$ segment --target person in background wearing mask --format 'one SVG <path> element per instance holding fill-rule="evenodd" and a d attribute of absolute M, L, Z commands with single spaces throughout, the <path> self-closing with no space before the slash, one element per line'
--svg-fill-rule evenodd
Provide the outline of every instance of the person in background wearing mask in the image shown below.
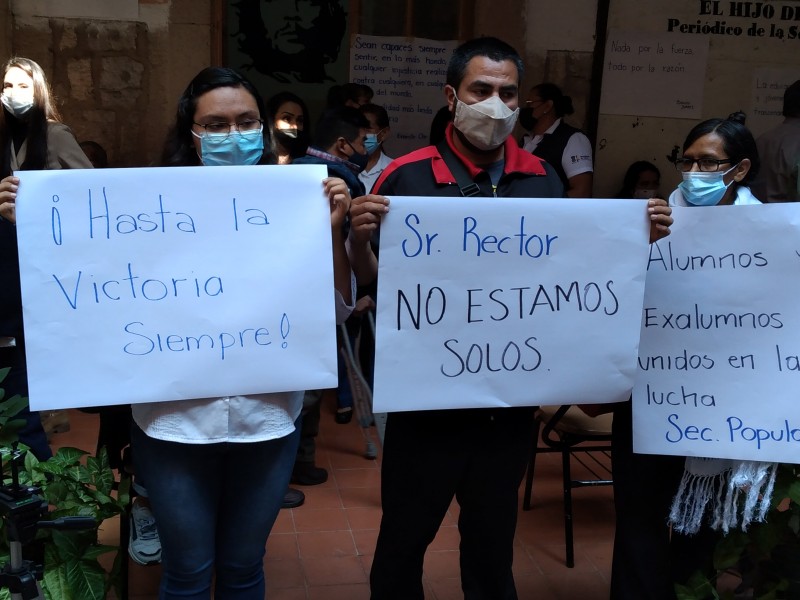
<path fill-rule="evenodd" d="M 522 148 L 545 160 L 554 167 L 564 186 L 566 197 L 587 198 L 592 196 L 593 170 L 593 162 L 591 144 L 584 133 L 564 122 L 563 117 L 574 113 L 571 97 L 566 95 L 553 83 L 542 83 L 533 87 L 529 92 L 525 107 L 520 111 L 520 125 L 531 133 L 522 137 Z"/>
<path fill-rule="evenodd" d="M 305 155 L 310 135 L 309 131 L 310 121 L 308 109 L 304 101 L 296 95 L 287 91 L 275 94 L 267 101 L 267 123 L 272 143 L 271 150 L 279 165 L 289 164 L 295 159 Z"/>
<path fill-rule="evenodd" d="M 292 164 L 322 164 L 327 166 L 331 176 L 339 177 L 345 181 L 353 198 L 364 195 L 365 189 L 358 176 L 365 168 L 369 159 L 365 146 L 366 135 L 370 125 L 369 121 L 358 109 L 346 106 L 325 110 L 315 127 L 313 139 L 304 156 L 294 160 Z"/>
<path fill-rule="evenodd" d="M 304 156 L 308 146 L 310 118 L 306 104 L 299 96 L 284 90 L 272 96 L 267 102 L 267 123 L 270 134 L 272 157 L 280 165 L 290 165 L 294 159 Z M 319 417 L 309 416 L 307 412 L 309 406 L 313 407 L 318 400 L 317 391 L 309 391 L 304 394 L 301 431 L 297 457 L 302 461 L 307 455 L 310 446 L 312 467 L 315 448 L 315 437 L 318 433 Z M 285 494 L 282 507 L 287 509 L 299 507 L 305 503 L 305 495 L 301 490 L 289 487 Z M 314 478 L 304 480 L 303 484 L 314 483 L 321 483 L 327 480 L 327 472 L 322 470 Z"/>
<path fill-rule="evenodd" d="M 669 528 L 670 507 L 690 464 L 684 457 L 632 453 L 633 430 L 631 402 L 615 405 L 612 436 L 612 465 L 616 520 L 611 581 L 611 600 L 675 600 L 674 583 L 686 584 L 690 576 L 698 569 L 712 571 L 712 560 L 717 534 L 706 526 L 689 536 L 676 524 Z M 760 162 L 754 138 L 744 125 L 743 113 L 735 113 L 726 119 L 712 119 L 701 122 L 690 131 L 683 145 L 683 156 L 674 163 L 683 180 L 669 198 L 670 205 L 680 206 L 750 205 L 760 203 L 750 192 L 748 185 L 758 173 Z M 712 462 L 706 461 L 704 467 L 709 475 Z"/>
<path fill-rule="evenodd" d="M 15 210 L 19 179 L 13 176 L 13 171 L 26 170 L 92 168 L 92 164 L 81 149 L 69 128 L 62 123 L 49 85 L 39 64 L 29 58 L 15 57 L 6 62 L 3 68 L 2 108 L 0 112 L 0 368 L 11 367 L 10 371 L 0 385 L 8 399 L 16 395 L 27 397 L 28 391 L 18 253 Z M 28 446 L 37 458 L 43 462 L 52 456 L 40 415 L 26 408 L 17 416 L 26 422 L 19 434 L 20 441 Z M 46 427 L 53 432 L 69 430 L 67 411 L 54 411 L 45 416 Z"/>
<path fill-rule="evenodd" d="M 388 114 L 384 107 L 372 103 L 361 106 L 360 111 L 366 117 L 370 125 L 365 136 L 365 146 L 369 159 L 365 168 L 358 176 L 368 193 L 377 179 L 392 159 L 384 153 L 383 144 L 391 135 L 390 123 Z"/>
<path fill-rule="evenodd" d="M 367 103 L 360 107 L 360 111 L 368 121 L 370 126 L 366 133 L 364 145 L 369 157 L 366 167 L 358 176 L 366 191 L 370 191 L 374 183 L 392 160 L 383 151 L 383 143 L 391 134 L 389 115 L 383 106 Z M 377 291 L 374 285 L 359 288 L 357 301 L 353 313 L 346 322 L 346 326 L 351 348 L 356 349 L 356 339 L 362 327 L 362 319 L 367 312 L 374 309 Z M 344 361 L 339 362 L 339 383 L 336 394 L 337 404 L 337 411 L 333 417 L 338 424 L 346 424 L 351 421 L 353 414 L 353 397 L 349 379 Z M 359 349 L 359 356 L 368 384 L 372 385 L 372 366 L 374 362 L 374 339 L 363 339 Z M 377 231 L 373 242 L 377 244 Z"/>
<path fill-rule="evenodd" d="M 210 599 L 213 580 L 216 598 L 264 599 L 265 593 L 263 562 L 266 541 L 281 506 L 296 456 L 303 390 L 133 405 L 132 443 L 135 469 L 145 478 L 162 545 L 162 575 L 159 598 L 166 600 L 181 598 Z M 230 68 L 208 67 L 196 75 L 179 99 L 176 119 L 164 145 L 161 166 L 253 165 L 266 163 L 263 124 L 265 111 L 262 99 L 251 82 Z M 352 311 L 353 283 L 341 231 L 351 198 L 342 179 L 326 178 L 320 183 L 330 203 L 334 287 L 332 295 L 338 323 Z M 253 260 L 280 260 L 280 257 L 253 257 Z M 328 254 L 319 260 L 332 260 Z"/>
<path fill-rule="evenodd" d="M 616 198 L 646 199 L 658 197 L 660 182 L 660 171 L 655 165 L 647 161 L 636 161 L 630 165 L 625 174 L 622 187 L 616 195 Z"/>
<path fill-rule="evenodd" d="M 340 177 L 347 184 L 351 197 L 361 196 L 366 192 L 358 176 L 369 161 L 365 146 L 366 133 L 371 124 L 358 109 L 346 105 L 324 111 L 315 128 L 314 136 L 305 156 L 295 159 L 292 164 L 311 164 L 326 165 L 330 176 Z M 305 395 L 303 413 L 303 429 L 299 450 L 291 478 L 292 483 L 300 485 L 315 485 L 324 483 L 328 477 L 327 471 L 315 463 L 315 438 L 319 431 L 320 413 L 323 390 L 308 390 Z M 340 352 L 337 358 L 340 387 L 347 379 L 346 366 Z M 347 423 L 352 417 L 352 401 L 350 406 L 341 410 L 342 417 L 337 409 L 337 420 Z"/>
<path fill-rule="evenodd" d="M 397 412 L 388 414 L 383 452 L 381 493 L 383 514 L 370 577 L 372 600 L 423 600 L 422 570 L 426 549 L 433 540 L 454 496 L 459 504 L 460 559 L 463 596 L 471 600 L 515 600 L 517 596 L 512 573 L 513 545 L 518 505 L 518 491 L 526 466 L 533 433 L 533 407 L 515 407 Z M 351 207 L 351 228 L 348 240 L 349 256 L 360 285 L 368 283 L 377 277 L 377 261 L 369 240 L 389 206 L 383 195 L 457 197 L 468 194 L 525 198 L 560 198 L 564 189 L 552 166 L 520 148 L 511 136 L 517 120 L 522 61 L 515 49 L 497 38 L 485 37 L 469 41 L 456 48 L 450 60 L 444 89 L 447 105 L 454 116 L 440 144 L 419 149 L 390 163 L 372 189 L 377 194 L 355 199 Z M 662 199 L 649 204 L 653 235 L 656 240 L 668 232 L 670 209 Z"/>

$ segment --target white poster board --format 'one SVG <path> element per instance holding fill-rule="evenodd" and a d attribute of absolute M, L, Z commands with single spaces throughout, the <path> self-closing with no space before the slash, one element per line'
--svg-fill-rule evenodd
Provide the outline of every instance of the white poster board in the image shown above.
<path fill-rule="evenodd" d="M 606 46 L 600 109 L 600 114 L 613 115 L 630 115 L 698 119 L 702 116 L 703 98 L 709 42 L 707 37 L 653 32 L 610 30 L 608 36 Z"/>
<path fill-rule="evenodd" d="M 336 385 L 335 320 L 329 207 L 320 182 L 328 173 L 322 166 L 250 166 L 44 171 L 25 171 L 14 173 L 21 179 L 17 201 L 18 234 L 31 408 L 39 410 L 322 388 Z"/>
<path fill-rule="evenodd" d="M 458 42 L 417 38 L 372 36 L 359 34 L 352 36 L 350 51 L 350 82 L 368 84 L 375 93 L 372 102 L 384 107 L 389 115 L 392 135 L 386 142 L 387 152 L 395 158 L 418 148 L 428 145 L 431 124 L 436 113 L 446 102 L 443 90 L 445 84 L 448 62 Z"/>
<path fill-rule="evenodd" d="M 800 271 L 800 206 L 793 204 L 713 207 L 709 208 L 674 207 L 672 235 L 652 246 L 643 312 L 639 364 L 633 398 L 634 451 L 644 453 L 797 462 L 800 439 L 800 404 L 798 394 L 800 379 L 800 311 L 797 300 Z"/>
<path fill-rule="evenodd" d="M 375 412 L 452 408 L 613 402 L 628 399 L 635 371 L 649 232 L 645 201 L 622 200 L 392 197 L 391 209 L 381 226 L 374 403 Z"/>

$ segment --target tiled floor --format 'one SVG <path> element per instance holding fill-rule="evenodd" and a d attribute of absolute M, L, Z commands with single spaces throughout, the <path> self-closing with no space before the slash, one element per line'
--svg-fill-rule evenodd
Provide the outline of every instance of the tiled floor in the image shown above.
<path fill-rule="evenodd" d="M 317 450 L 317 464 L 328 469 L 331 477 L 324 485 L 303 488 L 307 502 L 300 508 L 282 511 L 267 544 L 265 564 L 269 600 L 360 600 L 369 598 L 368 577 L 380 519 L 379 473 L 380 459 L 370 461 L 363 456 L 366 446 L 364 432 L 355 421 L 345 426 L 334 423 L 331 407 L 325 404 Z M 533 510 L 520 513 L 515 546 L 514 572 L 520 599 L 555 600 L 605 600 L 608 596 L 614 516 L 611 488 L 607 487 L 585 488 L 574 491 L 574 509 L 576 564 L 573 569 L 566 569 L 559 459 L 553 454 L 540 456 L 534 485 Z M 457 516 L 459 508 L 454 503 L 426 556 L 425 565 L 426 599 L 431 600 L 452 600 L 462 597 L 459 580 Z M 93 451 L 96 442 L 97 416 L 70 410 L 71 432 L 54 435 L 53 446 L 74 446 Z M 159 566 L 143 567 L 131 563 L 129 588 L 132 600 L 155 599 L 160 572 Z M 100 536 L 111 544 L 118 540 L 118 523 L 108 522 Z"/>

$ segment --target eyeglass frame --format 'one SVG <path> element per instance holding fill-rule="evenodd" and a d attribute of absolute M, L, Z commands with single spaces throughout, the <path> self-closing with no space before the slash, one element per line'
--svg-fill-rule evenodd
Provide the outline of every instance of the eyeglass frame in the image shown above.
<path fill-rule="evenodd" d="M 193 125 L 203 128 L 203 132 L 199 137 L 203 137 L 207 135 L 220 135 L 225 133 L 225 137 L 228 137 L 234 129 L 240 136 L 244 133 L 251 133 L 256 131 L 263 132 L 264 124 L 264 119 L 247 119 L 240 122 L 233 123 L 218 121 L 205 124 L 201 124 L 193 121 Z M 240 127 L 245 123 L 259 122 L 259 128 L 247 129 L 243 132 Z M 227 126 L 227 132 L 219 131 L 215 132 L 207 130 L 209 126 L 221 126 L 223 125 Z"/>
<path fill-rule="evenodd" d="M 674 165 L 675 169 L 679 172 L 691 172 L 695 163 L 696 163 L 700 172 L 718 172 L 723 164 L 730 164 L 734 162 L 732 159 L 720 159 L 706 158 L 692 159 L 685 157 L 675 160 Z M 711 169 L 704 169 L 701 163 L 706 161 L 706 165 L 715 164 L 715 168 Z M 683 168 L 687 166 L 688 164 L 688 168 Z"/>

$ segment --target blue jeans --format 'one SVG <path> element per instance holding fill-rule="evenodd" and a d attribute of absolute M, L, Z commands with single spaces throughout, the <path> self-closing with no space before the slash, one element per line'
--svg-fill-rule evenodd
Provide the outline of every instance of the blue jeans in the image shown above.
<path fill-rule="evenodd" d="M 24 350 L 24 346 L 20 345 L 16 347 L 6 347 L 0 348 L 0 368 L 12 367 L 4 380 L 0 382 L 0 389 L 4 390 L 4 398 L 10 398 L 15 395 L 28 396 L 27 370 Z M 27 406 L 14 417 L 26 421 L 23 427 L 18 433 L 19 441 L 28 446 L 39 461 L 45 461 L 52 457 L 52 452 L 43 428 L 39 412 L 31 411 Z"/>
<path fill-rule="evenodd" d="M 288 485 L 297 450 L 300 419 L 290 436 L 263 442 L 239 443 L 191 444 L 162 441 L 150 437 L 134 424 L 132 434 L 132 451 L 136 472 L 144 477 L 162 545 L 162 577 L 159 597 L 163 600 L 173 599 L 208 600 L 211 596 L 212 575 L 216 575 L 215 600 L 262 600 L 265 595 L 263 560 L 267 538 L 277 516 Z"/>

